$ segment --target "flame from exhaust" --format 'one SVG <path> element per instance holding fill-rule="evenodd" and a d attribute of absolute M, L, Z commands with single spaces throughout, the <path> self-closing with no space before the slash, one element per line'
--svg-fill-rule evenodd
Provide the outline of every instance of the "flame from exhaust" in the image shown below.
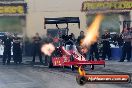
<path fill-rule="evenodd" d="M 85 37 L 82 41 L 81 45 L 84 47 L 88 47 L 92 44 L 96 42 L 99 36 L 99 29 L 101 22 L 103 19 L 103 15 L 99 14 L 95 17 L 95 18 L 93 22 L 90 26 L 89 29 L 88 27 L 85 35 Z"/>
<path fill-rule="evenodd" d="M 45 55 L 51 56 L 54 50 L 55 50 L 55 46 L 51 43 L 46 44 L 42 45 L 41 50 Z"/>
<path fill-rule="evenodd" d="M 84 69 L 83 69 L 81 65 L 78 70 L 79 74 L 82 76 L 86 75 L 86 73 Z"/>

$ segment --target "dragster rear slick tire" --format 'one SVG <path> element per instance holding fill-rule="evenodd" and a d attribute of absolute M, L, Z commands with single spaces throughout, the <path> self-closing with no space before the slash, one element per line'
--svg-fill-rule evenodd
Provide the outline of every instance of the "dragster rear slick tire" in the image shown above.
<path fill-rule="evenodd" d="M 80 75 L 76 76 L 76 81 L 79 85 L 84 86 L 82 85 L 86 84 L 87 80 L 84 76 L 78 76 Z"/>

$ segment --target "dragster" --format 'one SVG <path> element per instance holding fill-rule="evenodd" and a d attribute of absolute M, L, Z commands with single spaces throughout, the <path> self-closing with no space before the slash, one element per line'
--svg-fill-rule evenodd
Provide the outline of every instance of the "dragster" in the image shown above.
<path fill-rule="evenodd" d="M 85 56 L 79 53 L 78 49 L 77 49 L 76 45 L 72 44 L 74 45 L 68 45 L 57 47 L 56 49 L 50 58 L 50 60 L 48 64 L 48 65 L 50 68 L 55 66 L 59 66 L 62 67 L 67 66 L 72 68 L 73 71 L 74 69 L 74 67 L 78 67 L 83 65 L 87 66 L 85 65 L 90 65 L 90 66 L 92 70 L 94 69 L 94 65 L 104 65 L 105 67 L 105 61 L 101 60 L 101 59 L 98 61 L 91 61 L 87 60 Z"/>
<path fill-rule="evenodd" d="M 49 61 L 48 62 L 48 66 L 49 68 L 57 66 L 62 67 L 63 67 L 67 66 L 72 68 L 73 71 L 75 67 L 90 65 L 90 66 L 92 70 L 94 69 L 94 65 L 104 65 L 105 67 L 105 60 L 104 62 L 101 58 L 99 61 L 89 61 L 89 60 L 85 58 L 87 57 L 83 55 L 78 48 L 78 47 L 72 40 L 68 34 L 68 29 L 69 31 L 68 24 L 71 23 L 78 23 L 78 27 L 80 28 L 80 22 L 79 17 L 62 17 L 58 18 L 45 18 L 45 26 L 44 26 L 46 29 L 46 24 L 56 24 L 56 27 L 61 31 L 62 28 L 60 28 L 59 28 L 58 24 L 65 24 L 67 25 L 66 28 L 64 28 L 62 29 L 66 29 L 66 34 L 62 34 L 64 35 L 62 39 L 65 41 L 63 41 L 64 43 L 58 47 L 57 46 L 55 50 L 50 57 Z M 60 38 L 63 35 L 59 35 Z"/>

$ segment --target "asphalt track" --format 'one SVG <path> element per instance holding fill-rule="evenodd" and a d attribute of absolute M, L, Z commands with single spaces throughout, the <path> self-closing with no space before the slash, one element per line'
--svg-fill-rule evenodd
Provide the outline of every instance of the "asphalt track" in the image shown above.
<path fill-rule="evenodd" d="M 76 75 L 78 75 L 77 71 L 71 71 L 71 69 L 65 68 L 55 68 L 49 69 L 45 66 L 41 65 L 36 65 L 32 66 L 27 64 L 23 65 L 4 65 L 6 66 L 0 65 L 0 88 L 132 88 L 132 83 L 126 84 L 86 84 L 83 86 L 78 85 L 76 81 Z M 94 71 L 90 70 L 88 66 L 86 69 L 87 69 L 87 73 L 102 74 L 116 74 L 129 73 L 132 77 L 132 62 L 123 62 L 123 63 L 115 61 L 107 61 L 106 63 L 106 67 L 100 66 L 96 66 Z"/>

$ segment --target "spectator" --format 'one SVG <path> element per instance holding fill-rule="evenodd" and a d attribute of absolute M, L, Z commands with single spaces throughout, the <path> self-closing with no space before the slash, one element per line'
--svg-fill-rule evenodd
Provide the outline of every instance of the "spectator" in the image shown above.
<path fill-rule="evenodd" d="M 41 64 L 43 64 L 41 52 L 41 48 L 40 50 L 41 47 L 40 46 L 41 38 L 37 32 L 36 34 L 33 38 L 33 58 L 32 62 L 35 63 L 35 57 L 38 53 L 39 59 Z"/>
<path fill-rule="evenodd" d="M 126 27 L 123 31 L 123 35 L 122 33 L 124 42 L 122 52 L 122 56 L 119 62 L 124 62 L 125 58 L 126 58 L 128 62 L 130 62 L 131 54 L 131 43 L 132 35 L 129 29 L 127 28 Z"/>
<path fill-rule="evenodd" d="M 83 46 L 82 48 L 81 44 L 83 39 L 85 38 L 84 31 L 81 31 L 80 34 L 77 39 L 77 45 L 79 46 L 77 46 L 79 53 L 83 55 L 85 57 L 87 57 L 87 49 L 88 51 L 87 47 L 85 47 Z"/>
<path fill-rule="evenodd" d="M 123 46 L 123 41 L 122 36 L 123 35 L 119 34 L 117 40 L 119 47 Z"/>
<path fill-rule="evenodd" d="M 3 58 L 3 65 L 5 65 L 7 61 L 7 65 L 8 64 L 10 64 L 11 56 L 11 49 L 12 43 L 12 39 L 9 33 L 7 32 L 6 31 L 5 35 L 2 40 L 2 43 L 4 47 Z M 7 60 L 7 58 L 8 58 L 8 59 Z"/>
<path fill-rule="evenodd" d="M 81 31 L 79 36 L 77 40 L 77 43 L 80 47 L 82 40 L 83 38 L 84 40 L 85 34 L 84 36 L 84 31 Z"/>
<path fill-rule="evenodd" d="M 52 34 L 47 34 L 47 36 L 42 43 L 44 44 L 47 43 L 53 43 L 54 41 L 54 40 L 51 35 Z M 48 60 L 51 58 L 47 55 L 45 55 L 45 60 L 44 64 L 47 65 L 48 65 Z"/>
<path fill-rule="evenodd" d="M 109 34 L 108 30 L 104 30 L 105 33 L 102 35 L 102 39 L 103 43 L 102 41 L 103 45 L 103 49 L 102 47 L 103 50 L 102 57 L 104 61 L 107 55 L 108 56 L 108 60 L 110 60 L 111 55 L 110 44 L 109 40 L 110 38 L 110 32 Z"/>
<path fill-rule="evenodd" d="M 14 63 L 17 64 L 17 63 L 21 64 L 22 60 L 22 51 L 21 42 L 21 38 L 18 37 L 17 34 L 14 34 L 13 43 L 13 55 Z"/>
<path fill-rule="evenodd" d="M 71 35 L 71 40 L 73 40 L 73 42 L 76 42 L 75 36 L 72 32 L 71 34 L 70 37 Z"/>
<path fill-rule="evenodd" d="M 99 60 L 99 56 L 98 49 L 97 45 L 98 45 L 96 41 L 95 43 L 91 45 L 90 49 L 90 53 L 89 57 L 90 55 L 89 60 L 91 61 L 92 60 L 93 62 L 95 57 L 98 61 Z"/>

